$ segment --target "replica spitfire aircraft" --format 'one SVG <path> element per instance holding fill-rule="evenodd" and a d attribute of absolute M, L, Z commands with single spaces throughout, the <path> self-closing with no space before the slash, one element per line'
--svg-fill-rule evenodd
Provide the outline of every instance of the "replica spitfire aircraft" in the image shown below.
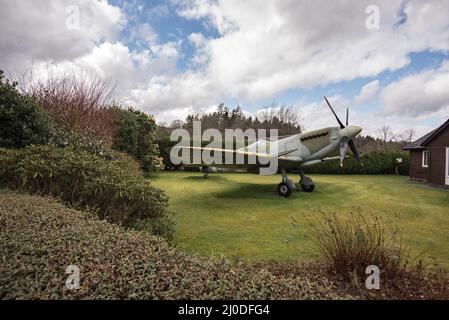
<path fill-rule="evenodd" d="M 274 141 L 264 140 L 259 140 L 245 147 L 236 150 L 183 146 L 175 147 L 172 149 L 180 149 L 185 148 L 191 151 L 196 149 L 203 151 L 229 153 L 240 155 L 262 157 L 268 158 L 277 157 L 278 161 L 278 166 L 282 174 L 282 180 L 278 187 L 278 192 L 280 196 L 289 197 L 295 189 L 295 184 L 292 180 L 288 179 L 287 170 L 298 170 L 300 177 L 300 183 L 303 191 L 308 192 L 313 192 L 315 185 L 313 181 L 310 177 L 305 176 L 303 168 L 317 165 L 330 160 L 340 160 L 340 165 L 343 166 L 343 161 L 346 156 L 348 145 L 351 150 L 356 160 L 360 163 L 360 156 L 353 139 L 362 131 L 361 127 L 353 125 L 348 125 L 348 109 L 346 112 L 346 124 L 344 125 L 338 117 L 326 97 L 324 97 L 325 101 L 336 118 L 339 126 L 329 127 L 289 136 Z M 213 167 L 231 167 L 239 169 L 245 169 L 250 172 L 254 172 L 264 165 L 244 163 L 245 164 L 227 164 L 219 165 L 213 164 Z M 261 143 L 268 147 L 266 150 L 271 150 L 270 146 L 274 146 L 278 153 L 256 153 Z M 203 165 L 202 170 L 206 178 L 210 170 L 210 166 Z M 341 156 L 330 156 L 339 149 Z"/>

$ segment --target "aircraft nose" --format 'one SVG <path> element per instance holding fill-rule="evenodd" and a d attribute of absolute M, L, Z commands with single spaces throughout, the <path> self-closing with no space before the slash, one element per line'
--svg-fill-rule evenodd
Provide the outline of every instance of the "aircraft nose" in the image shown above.
<path fill-rule="evenodd" d="M 343 130 L 342 128 L 342 135 L 347 137 L 352 138 L 356 137 L 362 130 L 362 128 L 358 126 L 354 125 L 348 125 L 350 126 L 346 126 Z"/>
<path fill-rule="evenodd" d="M 354 137 L 361 133 L 363 129 L 362 128 L 362 127 L 354 125 L 350 126 L 352 127 L 353 135 Z"/>

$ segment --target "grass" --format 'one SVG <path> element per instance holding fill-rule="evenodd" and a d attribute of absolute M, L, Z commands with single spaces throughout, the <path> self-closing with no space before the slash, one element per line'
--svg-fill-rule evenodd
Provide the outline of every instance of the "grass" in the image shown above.
<path fill-rule="evenodd" d="M 205 180 L 200 173 L 190 172 L 162 172 L 153 178 L 154 185 L 165 190 L 169 196 L 170 210 L 175 212 L 177 225 L 174 241 L 182 250 L 207 255 L 223 255 L 233 260 L 254 261 L 296 261 L 307 262 L 316 259 L 316 249 L 311 237 L 310 226 L 323 219 L 322 214 L 340 213 L 347 214 L 357 205 L 364 213 L 374 213 L 387 223 L 398 224 L 402 229 L 403 240 L 409 245 L 412 256 L 417 255 L 430 247 L 432 253 L 443 268 L 449 269 L 449 209 L 449 191 L 430 187 L 417 183 L 410 182 L 408 177 L 384 176 L 367 176 L 311 175 L 316 183 L 315 192 L 309 194 L 297 191 L 288 199 L 277 196 L 276 187 L 280 180 L 280 176 L 261 176 L 241 173 L 213 174 Z"/>

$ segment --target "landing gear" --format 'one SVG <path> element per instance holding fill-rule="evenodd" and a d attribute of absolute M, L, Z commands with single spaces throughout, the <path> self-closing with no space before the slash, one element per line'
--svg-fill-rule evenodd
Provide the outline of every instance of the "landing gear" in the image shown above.
<path fill-rule="evenodd" d="M 209 173 L 211 172 L 211 168 L 206 166 L 202 166 L 201 169 L 201 171 L 204 175 L 203 174 L 204 178 L 208 178 Z"/>
<path fill-rule="evenodd" d="M 300 179 L 301 189 L 305 192 L 306 192 L 310 193 L 314 191 L 315 185 L 313 181 L 310 177 L 305 176 L 304 172 L 302 168 L 300 168 L 299 171 Z"/>
<path fill-rule="evenodd" d="M 301 184 L 301 187 L 304 192 L 306 192 L 310 193 L 314 191 L 315 186 L 314 184 L 310 185 Z"/>
<path fill-rule="evenodd" d="M 278 186 L 278 194 L 283 197 L 289 197 L 291 194 L 296 188 L 294 183 L 292 180 L 288 179 L 285 169 L 281 169 L 282 177 L 282 181 Z"/>

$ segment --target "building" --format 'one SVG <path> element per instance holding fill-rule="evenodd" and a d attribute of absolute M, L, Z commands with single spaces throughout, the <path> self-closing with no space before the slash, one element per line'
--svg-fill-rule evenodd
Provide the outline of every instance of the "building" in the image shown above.
<path fill-rule="evenodd" d="M 404 149 L 410 151 L 410 179 L 421 181 L 431 184 L 449 187 L 449 118 L 444 124 L 411 143 L 407 145 Z"/>

